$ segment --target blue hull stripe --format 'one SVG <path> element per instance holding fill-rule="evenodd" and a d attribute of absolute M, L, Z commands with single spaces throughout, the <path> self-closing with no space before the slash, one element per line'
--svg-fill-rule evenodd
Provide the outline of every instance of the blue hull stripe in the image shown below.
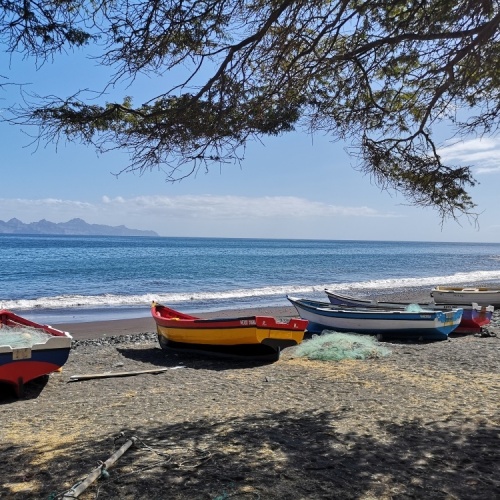
<path fill-rule="evenodd" d="M 63 366 L 66 362 L 69 356 L 70 348 L 57 348 L 59 349 L 37 350 L 31 350 L 31 358 L 26 359 L 14 360 L 12 358 L 12 352 L 0 353 L 0 367 L 11 363 L 14 364 L 18 362 L 45 362 L 60 366 Z"/>

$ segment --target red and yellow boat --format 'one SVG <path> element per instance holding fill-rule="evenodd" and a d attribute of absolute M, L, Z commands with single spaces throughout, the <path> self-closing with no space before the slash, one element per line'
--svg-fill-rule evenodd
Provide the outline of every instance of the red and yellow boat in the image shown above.
<path fill-rule="evenodd" d="M 13 387 L 17 396 L 22 396 L 25 383 L 58 370 L 64 365 L 68 358 L 71 346 L 72 336 L 67 332 L 61 331 L 47 325 L 42 325 L 31 321 L 6 310 L 0 310 L 0 383 L 7 384 Z"/>
<path fill-rule="evenodd" d="M 308 322 L 297 318 L 293 318 L 286 322 L 280 322 L 276 318 L 265 316 L 249 316 L 233 318 L 203 319 L 176 311 L 168 307 L 152 302 L 151 313 L 156 323 L 159 343 L 163 349 L 175 349 L 201 352 L 221 356 L 239 357 L 255 359 L 278 360 L 282 349 L 296 345 L 302 342 Z"/>

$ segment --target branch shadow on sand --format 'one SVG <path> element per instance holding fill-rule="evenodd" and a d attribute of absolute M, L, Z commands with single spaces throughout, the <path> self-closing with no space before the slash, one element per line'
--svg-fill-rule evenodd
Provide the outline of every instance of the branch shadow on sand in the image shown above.
<path fill-rule="evenodd" d="M 105 461 L 128 437 L 135 436 L 138 442 L 109 469 L 110 476 L 91 485 L 83 498 L 117 499 L 163 498 L 178 499 L 217 499 L 240 498 L 251 499 L 412 498 L 461 498 L 486 500 L 500 498 L 500 480 L 497 475 L 499 461 L 500 437 L 496 428 L 469 424 L 469 431 L 463 432 L 463 421 L 455 428 L 451 422 L 445 426 L 438 422 L 428 425 L 413 420 L 400 425 L 380 420 L 373 427 L 373 433 L 341 432 L 340 428 L 349 408 L 341 407 L 333 412 L 266 412 L 248 417 L 213 420 L 208 419 L 172 424 L 152 423 L 148 428 L 122 429 L 124 437 L 111 436 L 94 438 L 87 436 L 85 441 L 61 444 L 44 457 L 35 449 L 23 449 L 4 440 L 0 445 L 0 475 L 4 483 L 0 488 L 0 498 L 40 499 L 59 494 L 82 479 L 95 468 L 98 461 Z"/>

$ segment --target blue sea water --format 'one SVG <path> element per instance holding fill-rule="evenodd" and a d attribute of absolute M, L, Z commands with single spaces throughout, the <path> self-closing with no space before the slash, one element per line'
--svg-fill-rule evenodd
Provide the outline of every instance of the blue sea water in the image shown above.
<path fill-rule="evenodd" d="M 73 322 L 148 316 L 151 301 L 156 300 L 185 312 L 193 312 L 250 307 L 289 305 L 286 294 L 325 300 L 324 287 L 362 296 L 408 289 L 429 290 L 437 284 L 473 284 L 500 281 L 500 244 L 474 243 L 456 243 L 235 239 L 214 238 L 35 236 L 0 235 L 0 307 L 44 323 Z"/>

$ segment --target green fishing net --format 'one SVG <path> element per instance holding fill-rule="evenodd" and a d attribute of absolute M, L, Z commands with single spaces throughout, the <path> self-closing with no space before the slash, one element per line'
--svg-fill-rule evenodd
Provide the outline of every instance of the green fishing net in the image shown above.
<path fill-rule="evenodd" d="M 300 357 L 304 357 L 312 360 L 331 361 L 338 361 L 346 359 L 356 359 L 379 358 L 390 354 L 390 350 L 382 346 L 373 336 L 366 335 L 332 332 L 327 331 L 320 335 L 316 335 L 309 339 L 302 342 L 295 350 L 295 356 Z"/>
<path fill-rule="evenodd" d="M 12 327 L 4 325 L 0 325 L 0 346 L 9 346 L 12 348 L 29 348 L 36 344 L 45 344 L 52 336 L 40 329 L 24 326 L 20 326 Z"/>

